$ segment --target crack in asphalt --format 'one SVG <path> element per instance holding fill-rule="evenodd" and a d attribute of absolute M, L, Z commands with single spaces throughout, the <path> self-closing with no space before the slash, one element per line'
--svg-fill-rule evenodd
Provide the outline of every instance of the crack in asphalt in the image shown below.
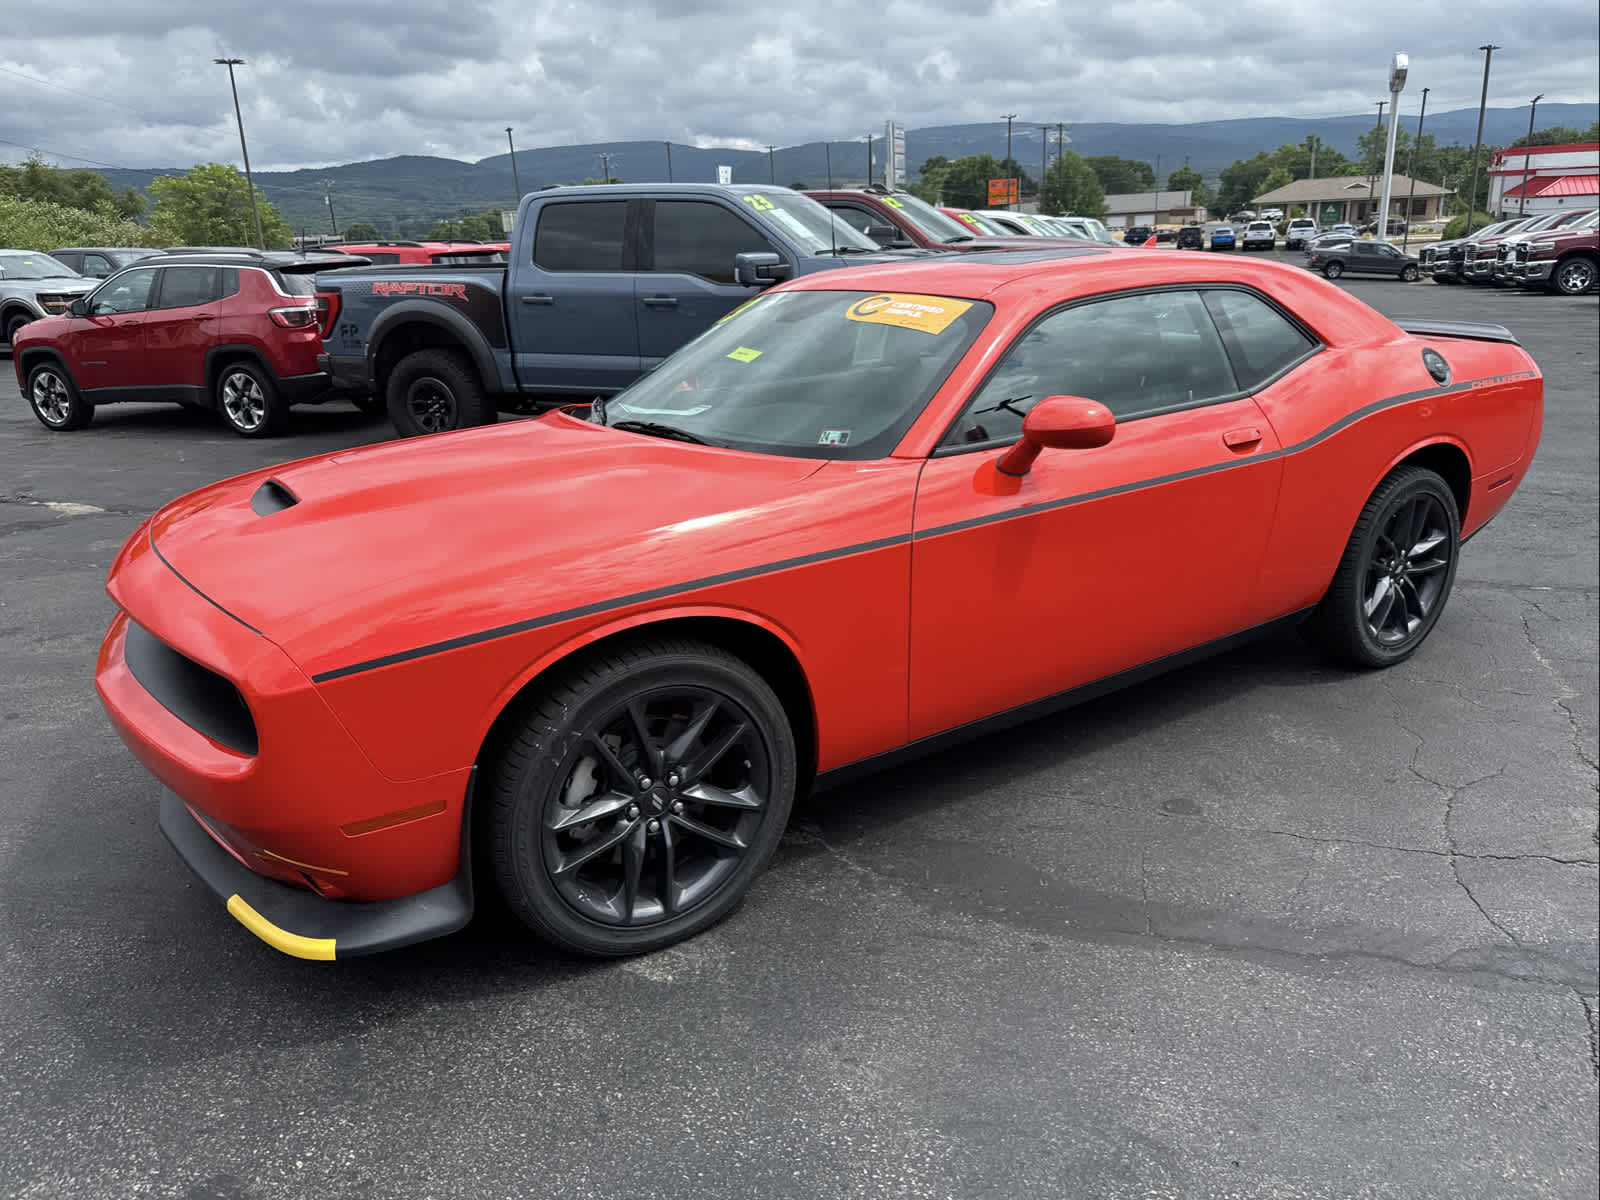
<path fill-rule="evenodd" d="M 1144 920 L 1144 934 L 1150 937 L 1153 933 L 1153 925 L 1150 905 L 1148 871 L 1148 842 L 1141 847 L 1140 860 L 1140 875 L 1142 906 L 1142 912 Z"/>
<path fill-rule="evenodd" d="M 1588 1039 L 1591 1064 L 1596 1075 L 1600 1078 L 1600 1016 L 1588 996 L 1574 990 L 1584 1010 L 1588 1029 Z"/>

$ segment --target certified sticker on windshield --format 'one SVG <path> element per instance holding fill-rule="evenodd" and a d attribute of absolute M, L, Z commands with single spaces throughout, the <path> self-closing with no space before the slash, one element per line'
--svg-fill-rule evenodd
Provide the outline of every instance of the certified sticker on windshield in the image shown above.
<path fill-rule="evenodd" d="M 973 306 L 971 302 L 936 296 L 900 293 L 880 293 L 858 301 L 851 305 L 847 313 L 849 320 L 896 326 L 938 335 Z"/>
<path fill-rule="evenodd" d="M 740 346 L 728 354 L 726 357 L 744 363 L 752 362 L 761 356 L 761 350 Z"/>

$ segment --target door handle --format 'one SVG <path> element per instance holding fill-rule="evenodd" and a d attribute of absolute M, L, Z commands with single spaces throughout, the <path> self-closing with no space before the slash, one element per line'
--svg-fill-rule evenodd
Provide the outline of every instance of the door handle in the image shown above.
<path fill-rule="evenodd" d="M 1252 427 L 1229 431 L 1223 435 L 1223 443 L 1231 449 L 1240 450 L 1246 450 L 1260 443 L 1262 436 L 1261 429 Z"/>
<path fill-rule="evenodd" d="M 194 315 L 192 319 L 197 322 L 209 321 L 214 319 L 214 314 L 206 313 Z"/>
<path fill-rule="evenodd" d="M 546 294 L 524 294 L 520 299 L 522 304 L 529 305 L 553 306 L 555 302 L 553 296 Z"/>
<path fill-rule="evenodd" d="M 666 296 L 652 296 L 641 298 L 644 306 L 652 308 L 676 308 L 679 302 L 676 297 Z"/>

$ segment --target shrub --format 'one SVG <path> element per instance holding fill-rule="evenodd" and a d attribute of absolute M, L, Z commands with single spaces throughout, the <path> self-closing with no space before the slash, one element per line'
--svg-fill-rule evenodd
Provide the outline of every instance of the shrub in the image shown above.
<path fill-rule="evenodd" d="M 0 195 L 0 248 L 24 249 L 45 252 L 57 247 L 77 245 L 122 246 L 158 246 L 166 244 L 150 229 L 114 214 L 71 208 L 49 201 L 25 200 L 9 195 Z"/>
<path fill-rule="evenodd" d="M 1461 214 L 1452 218 L 1446 225 L 1441 236 L 1441 240 L 1449 240 L 1459 238 L 1465 235 L 1467 219 L 1466 214 Z M 1495 222 L 1496 218 L 1486 212 L 1479 212 L 1473 215 L 1473 229 L 1478 229 Z"/>

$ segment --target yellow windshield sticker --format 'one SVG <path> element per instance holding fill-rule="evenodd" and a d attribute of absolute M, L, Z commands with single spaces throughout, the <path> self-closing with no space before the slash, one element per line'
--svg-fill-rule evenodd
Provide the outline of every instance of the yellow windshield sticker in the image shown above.
<path fill-rule="evenodd" d="M 757 303 L 760 298 L 759 296 L 742 303 L 729 311 L 722 317 L 718 319 L 717 324 L 723 323 Z"/>
<path fill-rule="evenodd" d="M 883 197 L 883 203 L 888 206 L 896 208 L 904 208 L 903 202 L 893 197 Z"/>
<path fill-rule="evenodd" d="M 953 322 L 973 306 L 970 302 L 935 296 L 900 293 L 880 293 L 853 303 L 846 314 L 849 320 L 896 326 L 932 334 L 940 334 Z"/>
<path fill-rule="evenodd" d="M 742 197 L 743 201 L 758 211 L 771 211 L 776 209 L 776 205 L 770 199 L 758 194 L 749 194 Z"/>
<path fill-rule="evenodd" d="M 729 353 L 726 357 L 740 362 L 749 363 L 760 357 L 763 351 L 741 346 Z"/>

